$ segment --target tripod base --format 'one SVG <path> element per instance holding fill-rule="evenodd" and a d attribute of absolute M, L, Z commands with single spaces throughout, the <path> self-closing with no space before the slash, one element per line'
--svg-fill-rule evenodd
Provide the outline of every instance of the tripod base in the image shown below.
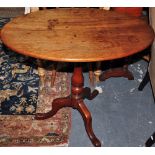
<path fill-rule="evenodd" d="M 121 68 L 116 68 L 110 69 L 102 73 L 99 78 L 100 81 L 104 81 L 109 78 L 112 77 L 124 77 L 129 79 L 127 80 L 134 80 L 134 76 L 133 75 L 128 69 L 128 67 L 119 67 Z"/>
<path fill-rule="evenodd" d="M 54 100 L 53 101 L 51 106 L 52 106 L 50 111 L 46 113 L 38 113 L 35 115 L 35 119 L 39 120 L 43 120 L 51 117 L 57 113 L 57 111 L 64 107 L 71 107 L 79 111 L 82 116 L 85 126 L 86 131 L 93 145 L 98 147 L 101 146 L 101 143 L 95 135 L 92 128 L 92 119 L 91 115 L 89 111 L 85 105 L 83 100 L 86 98 L 87 99 L 91 100 L 98 95 L 98 91 L 94 90 L 91 94 L 91 92 L 90 88 L 86 87 L 87 88 L 83 88 L 84 83 L 84 79 L 82 73 L 82 68 L 80 67 L 76 67 L 75 66 L 73 75 L 72 77 L 71 94 L 69 97 L 63 98 L 58 98 Z"/>

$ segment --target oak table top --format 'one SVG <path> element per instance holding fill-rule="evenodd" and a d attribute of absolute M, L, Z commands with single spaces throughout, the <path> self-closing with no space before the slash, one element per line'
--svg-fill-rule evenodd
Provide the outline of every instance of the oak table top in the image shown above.
<path fill-rule="evenodd" d="M 146 48 L 153 42 L 154 34 L 150 26 L 144 21 L 135 17 L 124 15 L 110 11 L 88 8 L 75 8 L 62 8 L 64 9 L 45 10 L 36 12 L 16 18 L 4 26 L 1 32 L 1 38 L 4 44 L 14 51 L 25 55 L 48 60 L 70 62 L 89 62 L 105 60 L 110 60 L 128 56 L 138 52 Z M 41 120 L 49 118 L 55 115 L 60 108 L 67 107 L 71 107 L 78 110 L 82 117 L 84 122 L 86 131 L 91 141 L 94 146 L 101 146 L 101 143 L 94 133 L 92 126 L 92 119 L 91 114 L 84 103 L 84 99 L 93 100 L 97 95 L 99 91 L 95 90 L 91 93 L 91 89 L 87 87 L 84 88 L 84 80 L 81 63 L 75 63 L 74 70 L 71 80 L 71 94 L 67 97 L 54 99 L 51 104 L 52 108 L 46 113 L 39 113 L 35 114 L 35 119 Z"/>
<path fill-rule="evenodd" d="M 152 43 L 154 36 L 153 30 L 151 28 L 146 22 L 139 18 L 117 13 L 113 11 L 109 11 L 91 8 L 59 8 L 61 9 L 44 10 L 32 13 L 18 17 L 14 19 L 10 22 L 4 26 L 1 32 L 1 38 L 4 44 L 8 46 L 11 49 L 19 53 L 37 58 L 48 60 L 56 61 L 71 62 L 90 62 L 97 61 L 110 60 L 125 57 L 141 51 L 146 48 Z"/>

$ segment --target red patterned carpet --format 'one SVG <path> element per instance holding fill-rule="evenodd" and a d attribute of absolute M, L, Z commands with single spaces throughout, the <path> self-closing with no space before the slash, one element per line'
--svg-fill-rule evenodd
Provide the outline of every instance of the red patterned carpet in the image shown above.
<path fill-rule="evenodd" d="M 0 125 L 1 123 L 0 132 L 0 146 L 68 146 L 70 129 L 71 127 L 71 109 L 69 108 L 63 108 L 54 116 L 52 118 L 44 120 L 35 120 L 33 119 L 34 115 L 0 115 Z M 50 71 L 46 71 L 46 78 L 45 83 L 40 85 L 37 108 L 37 112 L 46 112 L 50 110 L 51 108 L 51 103 L 54 98 L 60 97 L 64 97 L 69 95 L 70 89 L 69 75 L 66 73 L 58 72 L 56 78 L 55 85 L 52 89 L 50 86 L 51 75 Z"/>

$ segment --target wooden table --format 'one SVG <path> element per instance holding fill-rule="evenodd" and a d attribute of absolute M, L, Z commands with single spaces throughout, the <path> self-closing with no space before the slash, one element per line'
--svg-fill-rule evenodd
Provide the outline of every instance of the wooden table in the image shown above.
<path fill-rule="evenodd" d="M 80 113 L 82 115 L 87 133 L 90 139 L 95 146 L 101 146 L 101 143 L 95 135 L 92 128 L 92 118 L 90 113 L 85 105 L 83 100 L 86 98 L 91 100 L 96 96 L 95 92 L 91 93 L 90 88 L 84 88 L 84 80 L 82 72 L 82 68 L 80 62 L 90 62 L 110 60 L 116 59 L 129 56 L 143 50 L 152 43 L 154 36 L 153 30 L 144 21 L 137 18 L 124 15 L 111 11 L 107 11 L 90 8 L 70 8 L 72 9 L 62 8 L 64 9 L 45 10 L 36 12 L 13 19 L 12 21 L 5 25 L 1 32 L 1 39 L 5 45 L 16 52 L 29 56 L 42 59 L 54 61 L 73 62 L 75 65 L 73 75 L 71 81 L 71 95 L 65 98 L 59 98 L 54 100 L 52 104 L 52 110 L 44 114 L 36 114 L 35 119 L 45 119 L 51 117 L 56 114 L 59 109 L 63 107 L 71 107 L 77 109 Z"/>

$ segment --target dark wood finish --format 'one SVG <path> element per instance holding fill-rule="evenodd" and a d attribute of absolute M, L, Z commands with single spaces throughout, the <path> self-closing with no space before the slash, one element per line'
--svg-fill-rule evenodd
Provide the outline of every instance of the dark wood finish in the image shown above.
<path fill-rule="evenodd" d="M 93 70 L 92 63 L 88 63 L 89 73 L 89 77 L 90 85 L 93 86 L 94 86 L 94 74 Z"/>
<path fill-rule="evenodd" d="M 85 98 L 89 100 L 91 100 L 95 98 L 99 93 L 98 90 L 95 89 L 92 93 L 91 90 L 89 87 L 85 87 L 83 91 L 83 99 L 85 99 Z"/>
<path fill-rule="evenodd" d="M 147 47 L 152 43 L 154 36 L 153 30 L 144 21 L 137 18 L 121 14 L 114 12 L 97 9 L 87 8 L 62 8 L 64 9 L 44 10 L 36 12 L 13 19 L 12 21 L 5 25 L 1 32 L 1 38 L 5 45 L 17 52 L 25 55 L 47 60 L 69 62 L 90 62 L 106 60 L 111 60 L 128 56 L 136 53 Z M 36 114 L 35 118 L 39 120 L 48 118 L 54 115 L 57 111 L 63 107 L 71 107 L 77 109 L 80 113 L 82 115 L 87 133 L 90 139 L 95 146 L 101 146 L 100 142 L 95 135 L 92 129 L 92 119 L 91 115 L 83 101 L 85 97 L 90 100 L 94 98 L 99 92 L 94 90 L 91 94 L 90 88 L 83 88 L 84 80 L 81 66 L 75 66 L 71 84 L 71 94 L 69 97 L 56 99 L 52 102 L 52 110 L 44 114 Z"/>
<path fill-rule="evenodd" d="M 130 15 L 138 17 L 142 16 L 143 7 L 114 7 L 111 9 L 120 13 L 124 13 Z"/>
<path fill-rule="evenodd" d="M 53 64 L 51 68 L 52 73 L 51 77 L 52 75 L 51 82 L 51 87 L 55 86 L 54 85 L 57 72 L 57 68 L 58 66 L 57 62 L 53 62 Z"/>
<path fill-rule="evenodd" d="M 30 56 L 42 59 L 46 59 L 55 61 L 76 62 L 90 62 L 95 61 L 110 60 L 125 57 L 131 55 L 140 51 L 146 48 L 152 43 L 153 39 L 153 31 L 148 24 L 144 21 L 136 17 L 130 16 L 112 11 L 108 11 L 99 9 L 87 8 L 73 8 L 69 9 L 65 8 L 62 9 L 43 10 L 19 17 L 14 19 L 3 27 L 1 34 L 2 40 L 8 47 L 17 52 Z"/>
<path fill-rule="evenodd" d="M 134 80 L 133 74 L 128 70 L 129 69 L 125 67 L 122 67 L 118 68 L 110 69 L 102 73 L 99 78 L 101 80 L 99 81 L 104 81 L 109 78 L 114 77 L 124 77 L 129 79 L 127 80 Z"/>
<path fill-rule="evenodd" d="M 128 68 L 128 64 L 127 60 L 128 62 L 130 58 L 126 58 L 125 60 L 126 60 L 122 66 L 123 67 L 111 68 L 103 72 L 102 73 L 99 77 L 100 82 L 101 81 L 104 81 L 109 78 L 114 77 L 121 77 L 128 78 L 128 80 L 134 80 L 134 76 L 133 76 L 132 72 L 130 72 Z"/>
<path fill-rule="evenodd" d="M 86 130 L 88 135 L 94 146 L 101 146 L 101 144 L 100 142 L 95 135 L 92 128 L 92 118 L 90 113 L 85 105 L 83 101 L 84 98 L 89 98 L 87 99 L 91 100 L 99 93 L 96 91 L 94 91 L 91 95 L 90 88 L 83 88 L 84 82 L 84 78 L 82 72 L 82 68 L 77 66 L 74 68 L 74 72 L 72 77 L 71 90 L 71 94 L 69 97 L 56 99 L 52 102 L 52 110 L 46 113 L 38 113 L 35 115 L 35 119 L 41 120 L 49 118 L 56 114 L 58 110 L 64 107 L 71 107 L 78 110 L 82 116 L 84 121 Z"/>

